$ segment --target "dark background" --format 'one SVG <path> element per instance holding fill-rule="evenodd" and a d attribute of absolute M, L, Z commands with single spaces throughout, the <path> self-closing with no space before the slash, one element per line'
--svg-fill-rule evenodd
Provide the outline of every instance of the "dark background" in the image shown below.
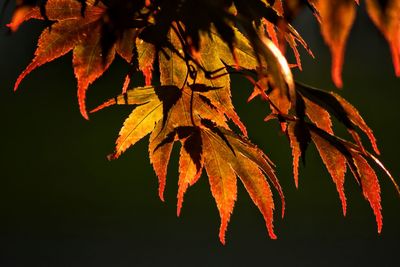
<path fill-rule="evenodd" d="M 361 265 L 398 266 L 400 233 L 400 202 L 392 185 L 382 172 L 377 171 L 381 182 L 384 225 L 381 235 L 377 235 L 374 215 L 352 176 L 348 173 L 345 186 L 348 199 L 348 215 L 343 218 L 338 196 L 334 185 L 312 146 L 307 153 L 307 167 L 301 167 L 300 188 L 296 190 L 293 183 L 290 151 L 286 138 L 279 132 L 275 122 L 263 123 L 262 119 L 269 112 L 266 104 L 259 101 L 244 103 L 251 89 L 243 78 L 233 77 L 233 93 L 238 112 L 247 124 L 251 139 L 256 143 L 274 160 L 287 200 L 287 215 L 282 221 L 277 212 L 275 227 L 279 240 L 269 240 L 262 217 L 239 182 L 238 202 L 227 233 L 227 246 L 222 246 L 218 239 L 219 217 L 205 176 L 187 192 L 181 218 L 176 218 L 177 164 L 177 148 L 170 164 L 165 204 L 158 199 L 156 178 L 148 159 L 146 138 L 124 154 L 119 160 L 108 162 L 105 156 L 112 151 L 115 138 L 130 109 L 125 107 L 114 107 L 91 116 L 91 121 L 86 121 L 80 116 L 76 98 L 76 84 L 71 66 L 71 54 L 38 69 L 25 79 L 16 93 L 11 90 L 18 75 L 32 59 L 36 40 L 42 25 L 36 21 L 22 26 L 18 33 L 8 36 L 3 23 L 7 17 L 2 22 L 0 41 L 0 266 L 267 266 L 357 266 Z M 358 108 L 377 136 L 382 154 L 381 159 L 397 178 L 400 174 L 398 132 L 398 102 L 400 95 L 400 80 L 395 78 L 387 45 L 362 10 L 355 24 L 348 44 L 343 76 L 345 87 L 340 93 Z M 317 56 L 314 60 L 303 54 L 304 71 L 294 73 L 297 79 L 320 88 L 335 90 L 330 79 L 330 59 L 319 33 L 317 23 L 306 11 L 295 23 Z M 119 92 L 126 66 L 118 59 L 108 72 L 91 87 L 88 93 L 88 104 L 91 108 Z"/>

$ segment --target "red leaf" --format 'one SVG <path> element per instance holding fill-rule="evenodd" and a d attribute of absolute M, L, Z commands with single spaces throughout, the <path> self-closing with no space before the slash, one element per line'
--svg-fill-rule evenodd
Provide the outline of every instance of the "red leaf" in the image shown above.
<path fill-rule="evenodd" d="M 360 177 L 363 193 L 365 198 L 369 201 L 370 205 L 374 212 L 376 218 L 378 233 L 380 233 L 383 225 L 382 218 L 381 209 L 382 209 L 381 205 L 380 188 L 378 180 L 375 172 L 364 158 L 359 154 L 354 152 L 352 154 L 354 161 L 355 165 L 357 166 L 357 170 Z"/>

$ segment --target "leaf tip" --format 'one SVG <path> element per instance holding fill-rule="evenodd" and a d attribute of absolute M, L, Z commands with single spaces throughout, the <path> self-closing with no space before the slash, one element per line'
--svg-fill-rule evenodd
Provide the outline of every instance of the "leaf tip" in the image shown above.
<path fill-rule="evenodd" d="M 276 234 L 274 232 L 272 222 L 267 222 L 266 226 L 267 224 L 268 233 L 271 239 L 276 240 L 277 238 Z"/>
<path fill-rule="evenodd" d="M 162 202 L 165 202 L 164 194 L 165 186 L 165 180 L 159 180 L 159 187 L 158 191 L 159 197 Z"/>
<path fill-rule="evenodd" d="M 226 244 L 225 233 L 227 229 L 227 225 L 226 223 L 222 223 L 220 229 L 219 235 L 219 239 L 222 245 L 225 245 Z"/>
<path fill-rule="evenodd" d="M 182 205 L 183 204 L 178 201 L 177 208 L 177 217 L 180 217 Z"/>
<path fill-rule="evenodd" d="M 94 113 L 99 111 L 105 108 L 116 104 L 116 99 L 111 99 L 107 101 L 95 108 L 89 111 L 89 113 Z"/>
<path fill-rule="evenodd" d="M 116 153 L 118 152 L 113 152 L 115 153 L 110 153 L 112 154 L 107 155 L 107 160 L 110 161 L 117 159 L 119 156 L 120 155 Z"/>
<path fill-rule="evenodd" d="M 342 70 L 343 66 L 344 54 L 344 49 L 341 47 L 334 47 L 332 51 L 332 57 L 333 57 L 332 61 L 332 65 L 331 74 L 333 82 L 337 88 L 341 89 L 342 87 L 343 89 Z"/>

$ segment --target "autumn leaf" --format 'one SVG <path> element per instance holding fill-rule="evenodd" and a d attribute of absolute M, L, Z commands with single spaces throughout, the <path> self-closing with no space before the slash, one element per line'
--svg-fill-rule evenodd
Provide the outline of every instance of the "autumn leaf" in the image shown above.
<path fill-rule="evenodd" d="M 249 193 L 253 201 L 260 210 L 264 217 L 270 237 L 276 239 L 273 229 L 273 216 L 274 204 L 270 187 L 264 175 L 267 175 L 271 182 L 278 191 L 281 197 L 282 203 L 282 213 L 284 210 L 284 199 L 282 191 L 273 170 L 264 153 L 247 140 L 240 137 L 227 129 L 218 127 L 209 120 L 202 120 L 202 125 L 196 127 L 192 126 L 180 127 L 174 129 L 159 145 L 160 148 L 167 144 L 171 143 L 178 138 L 183 144 L 181 149 L 180 158 L 180 171 L 178 195 L 178 215 L 183 201 L 183 195 L 188 187 L 194 184 L 198 179 L 204 165 L 208 176 L 212 194 L 216 202 L 221 218 L 221 224 L 219 233 L 220 241 L 225 244 L 225 234 L 231 214 L 233 210 L 237 192 L 236 175 L 240 179 Z"/>
<path fill-rule="evenodd" d="M 304 122 L 299 122 L 297 123 L 290 123 L 287 128 L 287 133 L 290 141 L 290 145 L 292 149 L 293 163 L 293 170 L 295 185 L 298 189 L 298 178 L 299 172 L 298 173 L 299 164 L 299 160 L 301 156 L 304 164 L 305 160 L 305 153 L 307 148 L 310 141 L 310 133 L 306 130 L 304 126 L 303 127 Z"/>
<path fill-rule="evenodd" d="M 335 85 L 339 88 L 343 87 L 342 74 L 342 68 L 344 59 L 345 47 L 352 26 L 356 15 L 356 5 L 354 0 L 337 0 L 333 1 L 323 0 L 313 0 L 312 2 L 314 3 L 321 17 L 321 32 L 323 37 L 331 52 L 332 58 L 332 78 Z"/>
<path fill-rule="evenodd" d="M 383 221 L 382 223 L 381 205 L 380 188 L 378 180 L 374 170 L 372 168 L 368 163 L 361 155 L 357 153 L 353 153 L 353 159 L 360 177 L 361 184 L 364 196 L 369 202 L 374 212 L 376 219 L 379 234 L 381 232 Z"/>
<path fill-rule="evenodd" d="M 398 193 L 400 194 L 400 189 L 396 182 L 392 176 L 376 157 L 371 154 L 358 145 L 342 139 L 327 132 L 310 123 L 300 123 L 293 121 L 289 122 L 288 131 L 296 126 L 302 128 L 301 132 L 308 132 L 320 155 L 337 188 L 342 204 L 343 214 L 346 215 L 346 198 L 344 190 L 344 183 L 346 168 L 347 165 L 362 189 L 364 196 L 369 203 L 375 215 L 378 229 L 378 233 L 380 233 L 383 225 L 382 221 L 380 189 L 379 182 L 375 172 L 367 160 L 375 162 L 388 176 L 393 183 Z M 301 151 L 299 142 L 297 142 L 297 157 Z M 289 136 L 294 134 L 289 132 Z"/>
<path fill-rule="evenodd" d="M 313 142 L 336 187 L 345 216 L 347 208 L 344 186 L 346 169 L 350 170 L 374 212 L 379 232 L 382 228 L 381 200 L 379 181 L 371 163 L 382 169 L 391 180 L 400 194 L 400 189 L 393 177 L 375 155 L 379 153 L 374 135 L 355 107 L 336 93 L 319 90 L 294 81 L 290 67 L 302 68 L 298 47 L 299 43 L 312 57 L 312 52 L 303 38 L 289 22 L 302 6 L 307 6 L 321 23 L 321 32 L 332 53 L 332 77 L 337 88 L 342 86 L 341 75 L 346 42 L 356 14 L 356 0 L 326 1 L 322 0 L 298 1 L 241 0 L 227 1 L 127 1 L 64 0 L 32 1 L 20 0 L 8 27 L 15 32 L 23 22 L 33 19 L 45 20 L 49 25 L 40 35 L 34 59 L 16 80 L 15 90 L 28 74 L 37 68 L 72 51 L 72 64 L 77 81 L 79 107 L 82 115 L 88 119 L 85 100 L 88 87 L 106 72 L 118 54 L 130 65 L 120 94 L 90 111 L 95 112 L 114 105 L 130 105 L 132 110 L 118 134 L 114 151 L 108 158 L 115 159 L 149 134 L 149 158 L 158 179 L 158 195 L 163 202 L 169 162 L 175 141 L 180 143 L 177 201 L 177 216 L 181 214 L 185 193 L 206 173 L 221 221 L 218 238 L 225 245 L 227 229 L 237 197 L 237 180 L 239 179 L 264 218 L 268 233 L 272 240 L 276 238 L 273 225 L 275 205 L 270 185 L 277 191 L 281 200 L 282 218 L 285 211 L 285 199 L 271 160 L 248 139 L 248 133 L 232 102 L 231 74 L 243 75 L 255 86 L 249 100 L 259 95 L 269 104 L 271 112 L 264 120 L 277 119 L 288 137 L 293 157 L 293 177 L 298 188 L 300 157 L 305 164 L 306 148 Z M 400 76 L 399 5 L 396 0 L 383 1 L 367 0 L 367 12 L 390 44 L 396 73 Z M 331 116 L 344 125 L 354 142 L 350 142 L 334 134 Z M 133 74 L 141 71 L 145 79 L 145 83 L 128 90 Z M 297 64 L 289 64 L 284 54 L 288 44 L 293 51 Z M 359 133 L 364 133 L 368 138 L 375 153 L 370 153 L 364 146 Z M 233 123 L 240 130 L 241 135 L 232 130 Z"/>
<path fill-rule="evenodd" d="M 137 40 L 136 38 L 136 45 L 137 47 L 139 68 L 142 72 L 145 78 L 145 84 L 148 86 L 152 84 L 153 63 L 156 58 L 156 50 L 155 46 L 144 41 L 138 38 Z"/>
<path fill-rule="evenodd" d="M 58 58 L 73 50 L 73 65 L 75 76 L 78 81 L 78 100 L 80 109 L 82 116 L 88 119 L 85 102 L 86 92 L 90 84 L 100 77 L 108 68 L 114 59 L 115 52 L 119 53 L 123 58 L 129 57 L 129 53 L 121 48 L 130 44 L 132 48 L 134 40 L 121 39 L 118 45 L 114 45 L 106 55 L 101 54 L 103 51 L 101 43 L 101 26 L 103 22 L 103 18 L 106 12 L 106 8 L 103 4 L 94 5 L 94 1 L 88 1 L 86 15 L 82 18 L 81 9 L 81 5 L 76 0 L 48 0 L 46 6 L 46 14 L 48 19 L 55 22 L 51 27 L 44 30 L 39 39 L 38 46 L 33 60 L 17 79 L 14 89 L 16 90 L 23 79 L 31 72 L 42 65 Z M 33 8 L 26 12 L 24 18 L 11 23 L 10 27 L 14 29 L 18 28 L 19 24 L 28 19 L 43 19 L 41 14 L 39 8 Z"/>
<path fill-rule="evenodd" d="M 201 175 L 204 164 L 203 155 L 202 156 L 203 146 L 202 141 L 201 134 L 198 128 L 192 128 L 193 132 L 187 137 L 182 141 L 182 146 L 180 151 L 179 166 L 179 174 L 178 187 L 177 200 L 178 198 L 177 207 L 177 215 L 179 216 L 181 210 L 185 192 L 187 191 L 188 187 L 193 185 L 197 182 Z"/>
<path fill-rule="evenodd" d="M 366 134 L 370 141 L 375 153 L 379 154 L 379 150 L 376 141 L 376 139 L 372 131 L 361 116 L 356 108 L 343 98 L 333 92 L 327 92 L 310 87 L 300 83 L 296 83 L 296 89 L 308 103 L 308 114 L 313 121 L 322 128 L 330 132 L 331 124 L 330 120 L 326 113 L 321 108 L 333 115 L 345 126 L 356 142 L 362 147 L 359 136 L 355 131 L 356 127 Z M 315 116 L 310 115 L 310 103 L 313 103 L 317 106 L 314 106 L 313 112 L 317 112 L 321 115 L 319 121 L 316 121 Z"/>
<path fill-rule="evenodd" d="M 318 127 L 329 133 L 333 134 L 332 125 L 332 124 L 329 112 L 321 106 L 310 100 L 305 97 L 303 97 L 303 99 L 305 107 L 305 113 L 310 120 Z"/>
<path fill-rule="evenodd" d="M 400 22 L 399 24 L 400 16 L 400 2 L 396 0 L 381 1 L 373 0 L 366 0 L 366 8 L 369 15 L 374 24 L 375 24 L 382 33 L 389 44 L 392 55 L 392 58 L 396 76 L 400 77 Z"/>
<path fill-rule="evenodd" d="M 212 193 L 216 201 L 221 218 L 220 237 L 221 242 L 225 243 L 225 234 L 231 213 L 233 209 L 237 191 L 236 184 L 236 175 L 240 178 L 254 202 L 264 216 L 271 239 L 276 237 L 272 227 L 274 205 L 271 191 L 265 175 L 280 194 L 282 201 L 282 216 L 284 211 L 284 198 L 283 193 L 269 160 L 264 153 L 246 139 L 235 134 L 226 125 L 223 114 L 215 110 L 207 103 L 205 94 L 209 90 L 213 91 L 217 89 L 198 84 L 190 87 L 193 91 L 173 89 L 169 86 L 135 88 L 126 93 L 106 102 L 94 111 L 116 104 L 128 104 L 136 106 L 132 113 L 125 122 L 116 143 L 116 150 L 112 156 L 114 159 L 140 139 L 151 132 L 149 147 L 150 158 L 159 179 L 159 195 L 162 200 L 166 181 L 167 167 L 174 141 L 180 140 L 182 144 L 179 163 L 179 170 L 177 215 L 179 216 L 183 201 L 183 197 L 188 187 L 196 183 L 204 166 L 208 176 Z M 163 96 L 172 95 L 171 90 L 175 90 L 176 97 L 163 99 Z M 211 119 L 219 123 L 212 122 Z"/>
<path fill-rule="evenodd" d="M 329 142 L 313 132 L 311 132 L 311 136 L 312 140 L 316 147 L 323 161 L 323 162 L 332 178 L 336 186 L 342 205 L 343 215 L 346 215 L 347 208 L 345 192 L 344 191 L 344 185 L 346 169 L 346 160 L 345 156 L 331 144 Z"/>

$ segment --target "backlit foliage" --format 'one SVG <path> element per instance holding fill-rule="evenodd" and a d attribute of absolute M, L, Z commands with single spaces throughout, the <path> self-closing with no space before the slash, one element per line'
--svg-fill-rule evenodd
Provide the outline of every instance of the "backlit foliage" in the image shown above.
<path fill-rule="evenodd" d="M 49 0 L 45 1 L 17 0 L 12 20 L 7 26 L 15 32 L 23 22 L 33 19 L 44 20 L 48 25 L 39 38 L 34 58 L 18 78 L 15 85 L 16 90 L 27 75 L 38 67 L 72 51 L 73 55 L 72 63 L 77 83 L 79 108 L 83 117 L 89 119 L 89 114 L 114 105 L 131 105 L 133 109 L 119 133 L 114 151 L 108 159 L 115 159 L 144 137 L 149 135 L 149 157 L 159 181 L 159 196 L 163 201 L 169 160 L 174 143 L 180 143 L 177 215 L 179 216 L 186 191 L 206 172 L 221 220 L 219 239 L 224 244 L 227 227 L 237 196 L 237 180 L 241 182 L 264 217 L 269 236 L 275 240 L 273 224 L 275 205 L 272 191 L 279 194 L 282 217 L 285 209 L 284 194 L 274 170 L 274 165 L 264 152 L 248 139 L 246 128 L 235 111 L 231 98 L 230 74 L 244 75 L 255 87 L 249 98 L 262 97 L 272 112 L 266 116 L 265 121 L 276 120 L 287 137 L 292 150 L 294 182 L 298 187 L 300 158 L 304 158 L 307 147 L 313 142 L 336 186 L 345 216 L 346 200 L 344 185 L 346 169 L 350 170 L 375 215 L 379 233 L 382 227 L 380 187 L 373 167 L 379 167 L 385 171 L 399 192 L 397 184 L 378 158 L 379 150 L 373 133 L 355 108 L 335 92 L 328 92 L 294 81 L 291 68 L 302 68 L 298 48 L 302 47 L 312 56 L 312 52 L 290 22 L 302 8 L 309 8 L 320 23 L 322 35 L 332 53 L 332 78 L 337 88 L 342 86 L 341 72 L 346 42 L 360 4 L 353 0 L 291 0 L 86 0 Z M 389 43 L 396 75 L 400 77 L 400 0 L 365 0 L 365 6 L 371 19 Z M 122 93 L 88 112 L 85 101 L 86 91 L 110 66 L 116 56 L 122 57 L 130 65 L 124 84 L 116 85 L 121 87 Z M 352 139 L 347 141 L 333 132 L 331 116 L 344 125 Z M 143 72 L 145 84 L 130 89 L 131 77 L 137 72 Z M 293 50 L 296 62 L 290 65 L 284 56 L 287 46 Z M 368 137 L 373 153 L 361 142 L 360 133 Z M 229 127 L 229 120 L 241 130 L 239 134 Z"/>

